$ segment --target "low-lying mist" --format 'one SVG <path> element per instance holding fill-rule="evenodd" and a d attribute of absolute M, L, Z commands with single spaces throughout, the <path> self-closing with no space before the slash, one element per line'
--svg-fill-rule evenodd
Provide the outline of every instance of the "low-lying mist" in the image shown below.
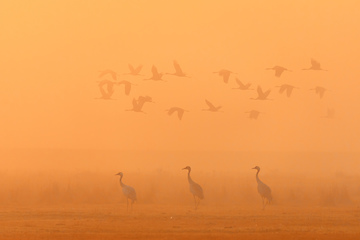
<path fill-rule="evenodd" d="M 0 189 L 0 203 L 4 205 L 95 204 L 126 203 L 119 182 L 119 176 L 114 175 L 120 171 L 124 173 L 123 182 L 135 188 L 138 200 L 136 204 L 152 204 L 189 205 L 193 204 L 193 198 L 189 190 L 186 171 L 181 169 L 188 165 L 192 167 L 191 175 L 193 180 L 201 185 L 204 191 L 205 198 L 200 205 L 230 206 L 235 205 L 261 205 L 261 198 L 257 191 L 254 166 L 260 166 L 261 170 L 259 174 L 260 179 L 272 189 L 273 199 L 273 205 L 288 205 L 305 206 L 314 205 L 331 206 L 360 204 L 360 183 L 359 164 L 357 158 L 360 154 L 350 153 L 314 153 L 294 152 L 286 153 L 272 152 L 135 152 L 80 150 L 7 150 L 1 152 Z"/>

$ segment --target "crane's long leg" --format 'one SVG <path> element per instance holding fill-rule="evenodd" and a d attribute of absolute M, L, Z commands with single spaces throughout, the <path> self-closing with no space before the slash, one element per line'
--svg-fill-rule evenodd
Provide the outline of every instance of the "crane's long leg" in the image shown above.
<path fill-rule="evenodd" d="M 200 203 L 200 199 L 198 197 L 197 207 L 198 207 Z"/>
<path fill-rule="evenodd" d="M 127 213 L 128 211 L 128 205 L 129 207 L 128 197 L 127 199 Z"/>
<path fill-rule="evenodd" d="M 195 204 L 195 211 L 197 208 L 196 198 L 195 195 L 193 195 Z"/>

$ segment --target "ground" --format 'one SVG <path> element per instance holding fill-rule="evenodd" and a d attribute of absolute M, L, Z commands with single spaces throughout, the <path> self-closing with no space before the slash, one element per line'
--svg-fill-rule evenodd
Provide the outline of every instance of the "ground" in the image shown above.
<path fill-rule="evenodd" d="M 360 210 L 357 206 L 327 207 L 317 206 L 309 207 L 289 206 L 285 207 L 275 206 L 269 206 L 264 210 L 256 206 L 247 207 L 241 206 L 200 206 L 199 210 L 194 210 L 192 206 L 152 205 L 135 204 L 133 211 L 126 212 L 126 205 L 121 204 L 95 205 L 39 206 L 14 206 L 0 207 L 0 239 L 90 239 L 328 239 L 360 239 Z"/>

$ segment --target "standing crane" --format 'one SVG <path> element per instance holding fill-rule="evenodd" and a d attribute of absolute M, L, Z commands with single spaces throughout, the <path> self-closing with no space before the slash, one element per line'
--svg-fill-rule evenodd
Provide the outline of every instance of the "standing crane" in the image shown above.
<path fill-rule="evenodd" d="M 190 192 L 193 194 L 195 205 L 195 210 L 196 210 L 200 202 L 200 200 L 204 198 L 203 191 L 202 187 L 198 184 L 192 180 L 191 175 L 190 177 L 191 168 L 190 166 L 186 166 L 183 170 L 188 170 L 188 180 L 190 188 Z M 197 200 L 196 201 L 196 196 L 199 199 Z"/>
<path fill-rule="evenodd" d="M 255 166 L 255 167 L 251 169 L 257 169 L 256 178 L 258 186 L 258 191 L 262 198 L 263 206 L 263 210 L 268 202 L 269 205 L 272 201 L 272 196 L 270 187 L 268 186 L 259 179 L 258 175 L 260 171 L 260 167 L 259 166 Z"/>
<path fill-rule="evenodd" d="M 132 207 L 133 203 L 137 200 L 135 189 L 133 187 L 126 185 L 122 182 L 123 174 L 122 172 L 118 172 L 120 173 L 115 174 L 120 176 L 120 184 L 122 188 L 123 193 L 125 196 L 127 200 L 127 209 L 128 211 L 129 202 L 129 198 L 131 201 L 131 209 L 132 211 Z"/>

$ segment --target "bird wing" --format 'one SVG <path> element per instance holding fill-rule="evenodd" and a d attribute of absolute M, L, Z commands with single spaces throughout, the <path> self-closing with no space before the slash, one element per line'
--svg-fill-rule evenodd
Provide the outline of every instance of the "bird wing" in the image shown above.
<path fill-rule="evenodd" d="M 206 104 L 208 105 L 210 109 L 216 109 L 216 108 L 212 103 L 207 100 L 205 100 Z"/>
<path fill-rule="evenodd" d="M 240 88 L 243 89 L 246 87 L 237 77 L 236 80 L 236 81 Z"/>
<path fill-rule="evenodd" d="M 183 116 L 184 112 L 184 110 L 180 109 L 178 109 L 178 116 L 179 120 L 181 120 Z"/>
<path fill-rule="evenodd" d="M 159 74 L 157 69 L 153 64 L 152 69 L 153 78 L 158 78 Z"/>
<path fill-rule="evenodd" d="M 124 82 L 125 86 L 125 94 L 128 95 L 129 95 L 129 94 L 131 90 L 131 83 L 127 81 L 124 81 L 125 83 Z"/>
<path fill-rule="evenodd" d="M 286 90 L 287 86 L 287 85 L 284 84 L 280 86 L 279 93 L 282 93 Z"/>
<path fill-rule="evenodd" d="M 266 98 L 267 98 L 271 91 L 272 90 L 268 90 L 264 92 L 263 93 L 263 97 Z"/>
<path fill-rule="evenodd" d="M 168 115 L 172 115 L 176 110 L 177 112 L 177 108 L 173 107 L 174 108 L 170 108 L 168 111 Z"/>
<path fill-rule="evenodd" d="M 292 86 L 288 86 L 287 89 L 287 97 L 290 97 L 293 90 L 293 87 Z"/>
<path fill-rule="evenodd" d="M 113 93 L 114 91 L 114 83 L 110 81 L 108 81 L 107 84 L 107 89 L 108 93 Z"/>
<path fill-rule="evenodd" d="M 264 94 L 261 87 L 259 85 L 257 88 L 257 92 L 259 96 L 260 97 L 264 95 Z"/>
<path fill-rule="evenodd" d="M 280 77 L 282 74 L 284 70 L 284 68 L 280 67 L 279 67 L 275 69 L 275 75 L 276 77 Z"/>
<path fill-rule="evenodd" d="M 174 60 L 173 63 L 175 70 L 177 74 L 181 74 L 182 76 L 183 72 L 180 66 L 177 61 Z"/>
<path fill-rule="evenodd" d="M 226 70 L 222 72 L 223 80 L 225 83 L 228 83 L 231 71 L 230 73 L 230 71 L 226 71 Z"/>
<path fill-rule="evenodd" d="M 319 62 L 314 59 L 311 59 L 311 64 L 314 69 L 319 69 L 321 66 Z"/>
<path fill-rule="evenodd" d="M 104 87 L 99 85 L 99 89 L 101 93 L 103 99 L 104 98 L 108 98 L 109 96 L 109 94 L 102 88 Z"/>
<path fill-rule="evenodd" d="M 134 74 L 135 71 L 133 66 L 130 64 L 128 64 L 129 69 L 132 74 Z"/>
<path fill-rule="evenodd" d="M 134 97 L 132 101 L 133 108 L 134 110 L 138 109 L 138 103 L 136 99 Z"/>
<path fill-rule="evenodd" d="M 108 73 L 105 71 L 100 71 L 100 73 L 98 77 L 101 77 L 105 75 L 106 74 Z"/>
<path fill-rule="evenodd" d="M 114 70 L 107 69 L 107 70 L 100 71 L 99 77 L 101 77 L 107 74 L 109 74 L 113 76 L 114 74 L 116 77 L 116 72 L 112 71 Z"/>
<path fill-rule="evenodd" d="M 135 74 L 139 74 L 143 66 L 144 65 L 139 65 L 134 71 Z"/>
<path fill-rule="evenodd" d="M 257 119 L 259 115 L 259 112 L 255 110 L 252 110 L 250 113 L 249 117 L 255 119 Z"/>

